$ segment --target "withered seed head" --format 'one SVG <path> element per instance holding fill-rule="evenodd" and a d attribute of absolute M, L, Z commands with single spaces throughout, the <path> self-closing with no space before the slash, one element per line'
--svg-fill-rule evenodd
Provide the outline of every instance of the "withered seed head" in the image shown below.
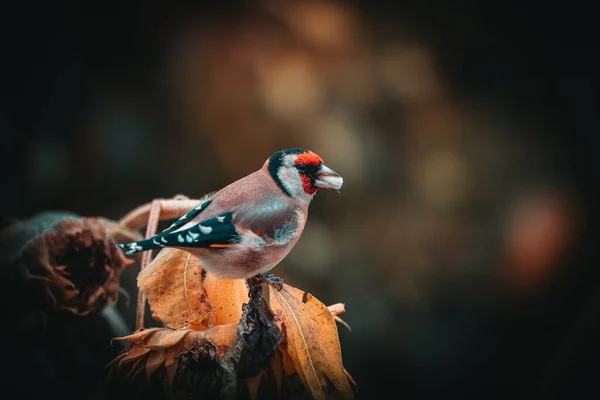
<path fill-rule="evenodd" d="M 39 309 L 55 308 L 68 310 L 78 315 L 86 315 L 116 302 L 118 295 L 120 273 L 125 266 L 131 263 L 115 246 L 115 227 L 106 220 L 91 218 L 82 218 L 72 214 L 62 213 L 43 213 L 22 222 L 13 223 L 2 232 L 2 239 L 9 243 L 11 252 L 3 259 L 8 261 L 2 268 L 3 275 L 11 277 L 10 284 L 26 288 L 22 292 L 14 294 L 30 303 L 31 298 L 40 298 Z M 129 236 L 137 235 L 131 232 Z"/>

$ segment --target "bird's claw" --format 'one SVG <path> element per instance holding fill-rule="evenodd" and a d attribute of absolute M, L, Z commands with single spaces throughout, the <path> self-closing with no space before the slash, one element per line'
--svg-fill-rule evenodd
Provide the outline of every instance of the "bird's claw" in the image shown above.
<path fill-rule="evenodd" d="M 259 277 L 259 279 L 277 288 L 278 290 L 279 291 L 283 289 L 283 279 L 273 274 L 265 275 L 267 274 L 261 274 L 257 276 Z"/>

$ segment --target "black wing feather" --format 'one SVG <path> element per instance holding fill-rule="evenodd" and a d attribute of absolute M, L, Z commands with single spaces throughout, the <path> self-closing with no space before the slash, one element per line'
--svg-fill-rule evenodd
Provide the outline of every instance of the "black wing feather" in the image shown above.
<path fill-rule="evenodd" d="M 240 236 L 236 229 L 232 219 L 232 212 L 226 212 L 208 219 L 187 229 L 177 231 L 168 233 L 160 233 L 150 238 L 135 242 L 123 244 L 119 244 L 118 247 L 126 250 L 125 253 L 129 255 L 135 253 L 148 250 L 165 247 L 198 248 L 207 248 L 216 245 L 227 245 L 239 242 Z"/>
<path fill-rule="evenodd" d="M 198 206 L 191 210 L 172 224 L 172 225 L 167 228 L 157 235 L 163 235 L 168 233 L 184 225 L 193 219 L 209 205 L 212 203 L 212 200 L 208 200 L 201 202 Z"/>

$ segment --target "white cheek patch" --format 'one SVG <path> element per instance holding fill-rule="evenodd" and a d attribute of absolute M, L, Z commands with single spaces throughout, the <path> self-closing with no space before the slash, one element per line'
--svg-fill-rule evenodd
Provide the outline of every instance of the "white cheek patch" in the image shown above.
<path fill-rule="evenodd" d="M 313 196 L 305 192 L 303 185 L 304 183 L 297 170 L 294 166 L 294 164 L 297 159 L 297 155 L 291 154 L 284 156 L 281 167 L 279 169 L 277 175 L 282 185 L 294 199 L 307 203 L 311 201 Z"/>
<path fill-rule="evenodd" d="M 302 181 L 299 176 L 298 173 L 293 170 L 293 168 L 285 167 L 281 167 L 278 173 L 278 177 L 285 188 L 292 196 L 297 198 L 300 193 L 305 191 L 302 186 Z"/>

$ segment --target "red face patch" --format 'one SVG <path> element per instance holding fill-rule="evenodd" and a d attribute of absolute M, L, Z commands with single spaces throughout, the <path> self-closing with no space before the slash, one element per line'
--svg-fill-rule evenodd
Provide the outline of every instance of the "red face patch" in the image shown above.
<path fill-rule="evenodd" d="M 303 164 L 317 166 L 321 164 L 323 160 L 316 154 L 310 151 L 298 155 L 296 161 L 295 160 L 295 165 Z"/>
<path fill-rule="evenodd" d="M 303 182 L 303 188 L 306 193 L 310 195 L 312 195 L 316 193 L 317 189 L 314 185 L 313 187 L 312 179 L 306 175 L 300 174 L 300 176 Z"/>

